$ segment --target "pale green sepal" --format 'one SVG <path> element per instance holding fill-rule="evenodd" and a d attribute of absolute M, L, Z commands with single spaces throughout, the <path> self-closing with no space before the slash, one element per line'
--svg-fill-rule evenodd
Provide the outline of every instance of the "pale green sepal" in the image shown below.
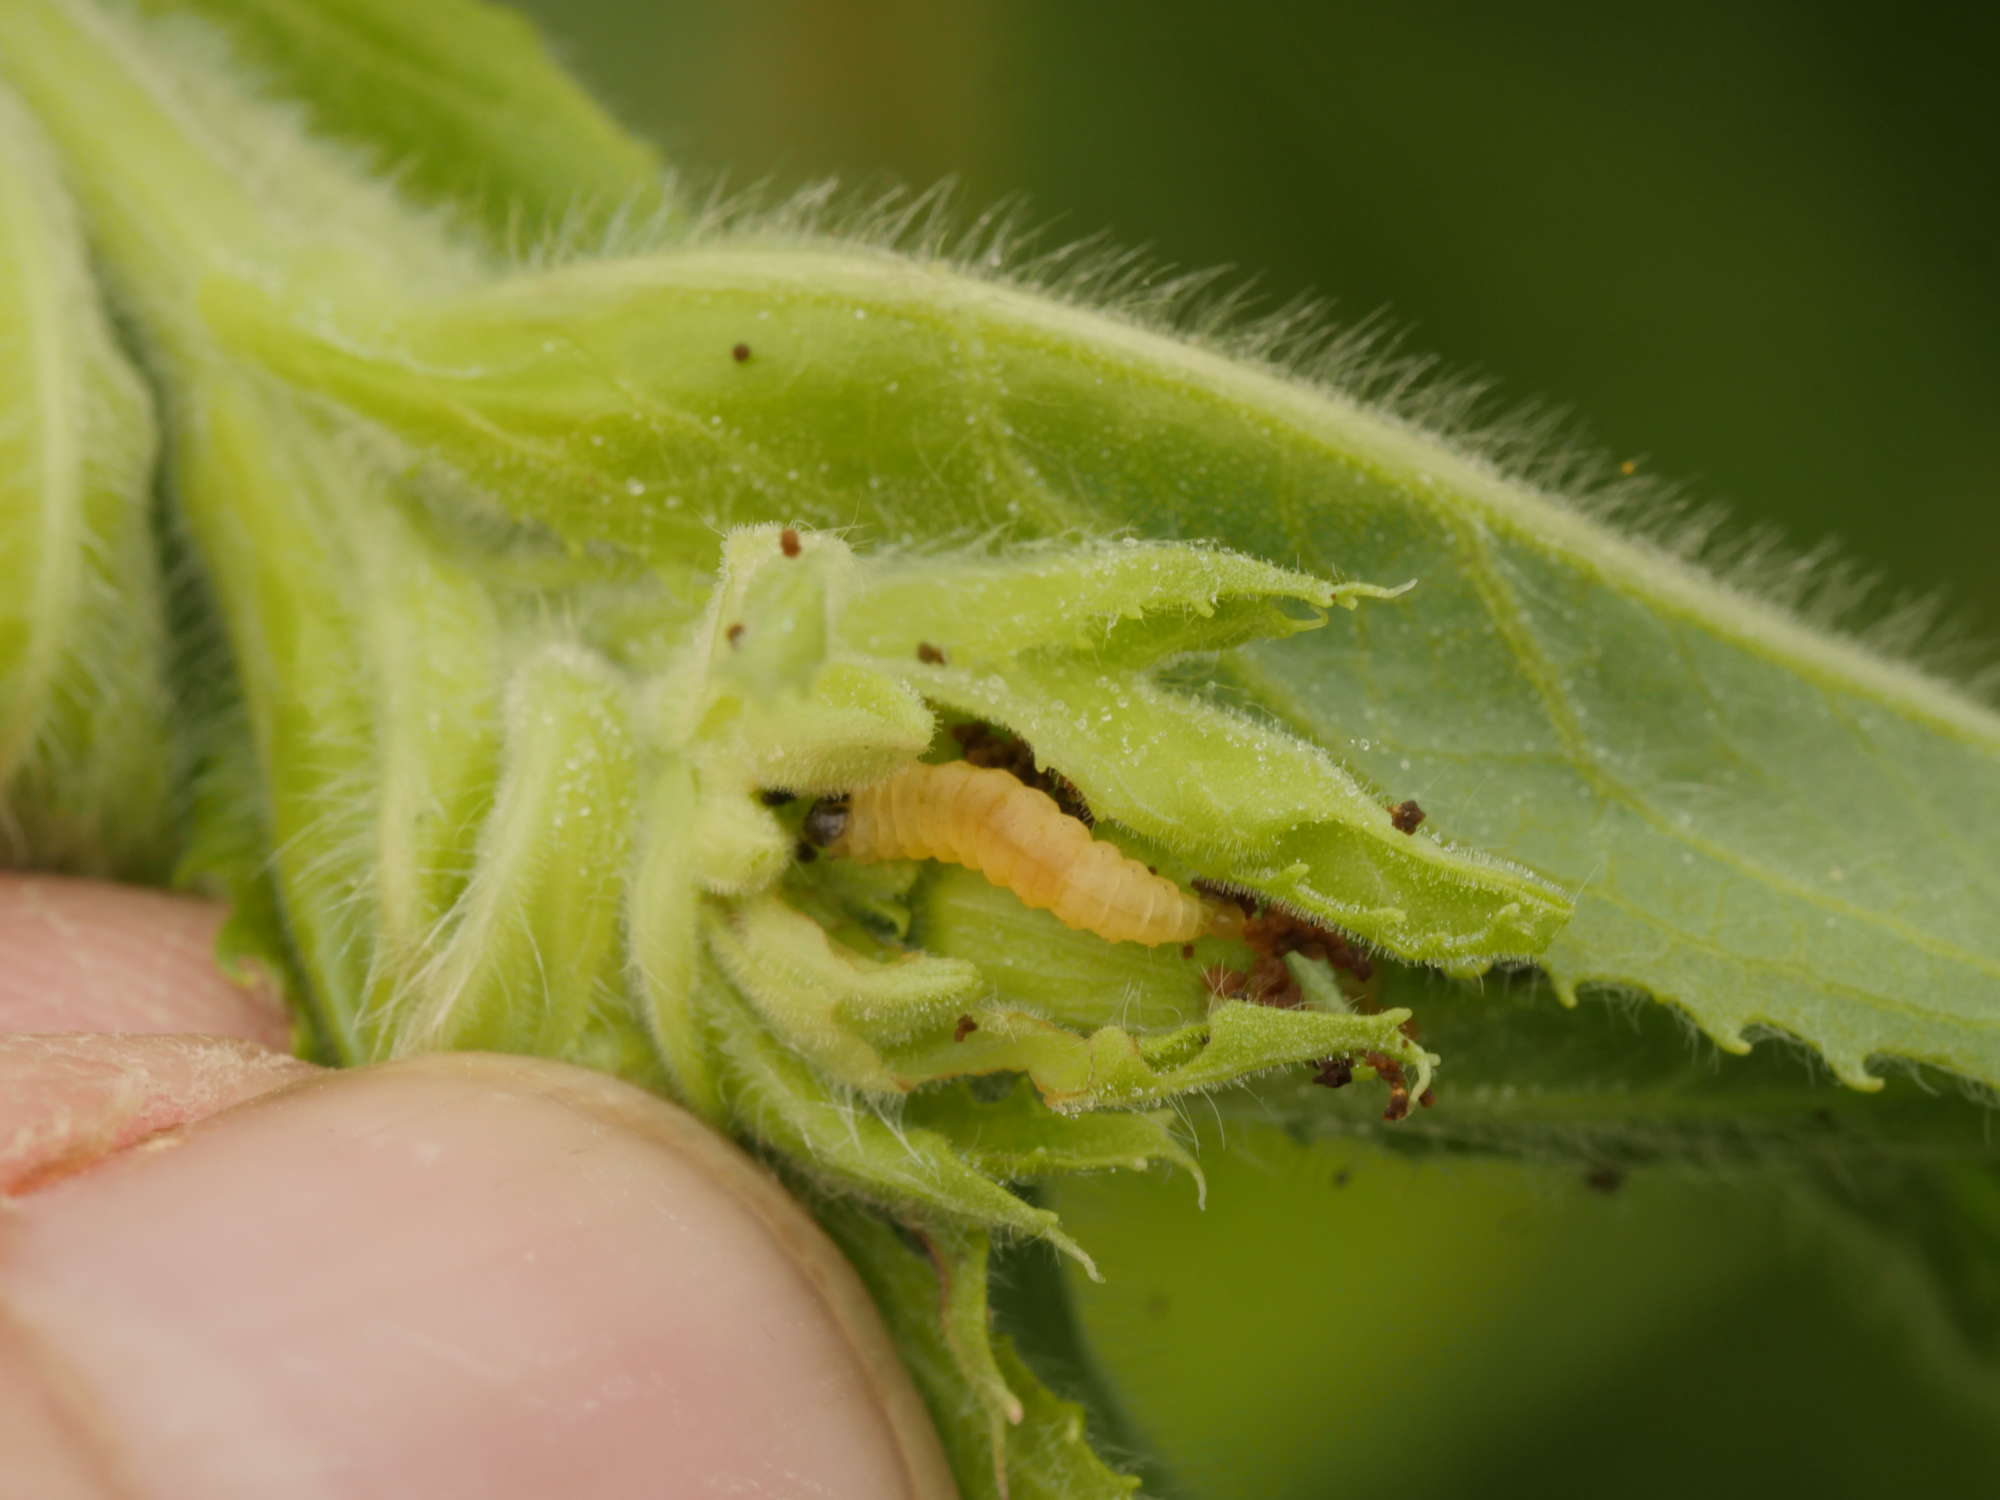
<path fill-rule="evenodd" d="M 785 789 L 804 795 L 827 795 L 880 779 L 925 750 L 934 732 L 934 717 L 912 690 L 868 666 L 835 661 L 819 670 L 804 701 L 765 700 L 748 706 L 738 729 L 744 768 L 760 786 Z"/>
<path fill-rule="evenodd" d="M 361 577 L 346 527 L 369 517 L 380 496 L 380 477 L 354 468 L 282 391 L 218 375 L 191 386 L 178 405 L 184 419 L 174 471 L 184 518 L 204 557 L 241 686 L 259 773 L 263 822 L 288 936 L 334 1055 L 347 1062 L 372 1055 L 367 1000 L 376 961 L 375 913 L 380 795 L 375 761 L 377 710 L 366 668 L 370 599 L 355 588 Z"/>
<path fill-rule="evenodd" d="M 372 486 L 356 485 L 339 517 L 354 570 L 348 581 L 357 631 L 348 666 L 371 690 L 378 805 L 375 820 L 375 889 L 378 949 L 368 1005 L 370 1016 L 388 1013 L 431 957 L 430 948 L 465 890 L 476 860 L 475 851 L 500 772 L 503 686 L 509 646 L 499 611 L 478 573 L 411 523 L 410 498 L 383 478 Z M 333 445 L 327 458 L 352 460 L 349 450 Z M 300 662 L 300 670 L 326 670 L 324 663 Z"/>
<path fill-rule="evenodd" d="M 994 1424 L 979 1391 L 968 1379 L 945 1329 L 935 1263 L 881 1219 L 850 1202 L 824 1201 L 816 1206 L 821 1222 L 855 1266 L 874 1299 L 929 1408 L 952 1465 L 963 1500 L 1122 1500 L 1138 1488 L 1138 1479 L 1117 1474 L 1102 1462 L 1088 1442 L 1082 1408 L 1055 1396 L 1015 1354 L 1008 1339 L 988 1333 L 996 1378 L 1022 1404 L 1023 1416 L 1019 1425 Z"/>
<path fill-rule="evenodd" d="M 725 910 L 713 910 L 706 923 L 709 944 L 729 978 L 775 1029 L 827 1076 L 853 1088 L 895 1093 L 909 1086 L 883 1065 L 880 1046 L 913 1036 L 950 1031 L 958 1016 L 982 1001 L 987 986 L 975 965 L 911 952 L 885 964 L 836 947 L 820 925 L 777 898 L 741 900 Z"/>
<path fill-rule="evenodd" d="M 702 792 L 692 809 L 694 866 L 703 889 L 714 895 L 744 895 L 769 889 L 783 875 L 793 859 L 793 842 L 769 810 L 758 803 L 748 787 L 714 786 L 707 775 L 700 778 Z"/>
<path fill-rule="evenodd" d="M 726 1127 L 727 1115 L 715 1071 L 712 1039 L 700 1009 L 704 987 L 721 983 L 703 959 L 699 929 L 698 846 L 692 836 L 696 791 L 693 770 L 683 758 L 669 757 L 646 776 L 636 830 L 634 867 L 625 897 L 629 987 L 679 1102 L 714 1125 Z"/>
<path fill-rule="evenodd" d="M 11 95 L 0 89 L 0 555 L 9 571 L 0 595 L 0 866 L 24 865 L 140 880 L 163 879 L 173 858 L 178 764 L 165 676 L 165 617 L 148 523 L 156 436 L 151 402 L 136 372 L 118 349 L 94 285 L 82 231 L 47 143 Z"/>
<path fill-rule="evenodd" d="M 1042 1239 L 1075 1258 L 1095 1280 L 1098 1276 L 1091 1258 L 1059 1227 L 1055 1215 L 1030 1205 L 964 1162 L 942 1134 L 905 1126 L 877 1112 L 869 1102 L 823 1080 L 811 1066 L 771 1036 L 743 1002 L 718 995 L 716 1004 L 719 1074 L 731 1115 L 762 1142 L 792 1158 L 800 1170 L 883 1205 L 919 1225 L 957 1225 Z"/>
<path fill-rule="evenodd" d="M 707 635 L 708 667 L 720 690 L 734 689 L 744 697 L 758 699 L 805 692 L 828 655 L 829 598 L 853 564 L 852 552 L 836 537 L 789 533 L 797 555 L 787 554 L 784 530 L 776 525 L 757 525 L 733 530 L 724 540 L 722 564 Z"/>
<path fill-rule="evenodd" d="M 966 557 L 895 554 L 871 560 L 858 569 L 837 624 L 844 648 L 894 661 L 913 660 L 920 642 L 937 647 L 955 664 L 975 670 L 1041 649 L 1080 654 L 1134 669 L 1175 653 L 1226 648 L 1254 638 L 1285 635 L 1320 624 L 1324 607 L 1390 592 L 1359 584 L 1338 585 L 1214 547 L 1131 539 L 1070 545 L 1043 543 L 992 556 Z M 1286 613 L 1280 606 L 1286 600 L 1312 607 L 1305 616 Z"/>
<path fill-rule="evenodd" d="M 978 1027 L 957 1040 L 947 1036 L 882 1050 L 893 1075 L 911 1081 L 1004 1071 L 1025 1072 L 1050 1106 L 1065 1113 L 1149 1104 L 1175 1095 L 1235 1083 L 1287 1064 L 1379 1051 L 1417 1070 L 1413 1093 L 1421 1091 L 1436 1060 L 1398 1030 L 1412 1013 L 1394 1009 L 1366 1015 L 1277 1008 L 1234 1001 L 1218 1004 L 1208 1018 L 1167 1032 L 1136 1034 L 1107 1026 L 1085 1037 L 1023 1012 L 980 1007 L 968 1012 Z"/>
<path fill-rule="evenodd" d="M 934 1129 L 950 1138 L 966 1160 L 999 1180 L 1022 1180 L 1068 1171 L 1142 1170 L 1160 1162 L 1188 1171 L 1205 1197 L 1204 1179 L 1195 1156 L 1172 1134 L 1176 1117 L 1170 1112 L 1103 1111 L 1084 1115 L 1059 1114 L 1042 1101 L 1029 1082 L 1021 1080 L 1006 1092 L 993 1097 L 962 1083 L 923 1089 L 909 1097 L 903 1111 L 904 1123 Z"/>
<path fill-rule="evenodd" d="M 854 565 L 853 553 L 836 537 L 769 526 L 744 527 L 725 537 L 720 575 L 689 650 L 653 686 L 650 719 L 669 743 L 695 746 L 713 784 L 822 794 L 880 778 L 920 753 L 932 739 L 933 717 L 911 690 L 871 666 L 831 657 L 828 613 Z"/>
<path fill-rule="evenodd" d="M 627 687 L 602 661 L 569 644 L 542 647 L 517 669 L 506 690 L 504 761 L 493 804 L 479 837 L 474 874 L 435 951 L 385 1032 L 391 1051 L 476 1048 L 575 1058 L 598 1048 L 610 1009 L 622 1010 L 623 964 L 620 907 L 636 799 L 636 768 Z M 631 1029 L 622 1014 L 614 1024 Z"/>
<path fill-rule="evenodd" d="M 1288 1061 L 1310 1062 L 1331 1055 L 1360 1055 L 1377 1051 L 1410 1071 L 1407 1091 L 1417 1099 L 1427 1090 L 1440 1059 L 1411 1039 L 1401 1028 L 1412 1018 L 1408 1010 L 1394 1009 L 1367 1014 L 1348 1012 L 1334 1014 L 1306 1009 L 1282 1009 L 1231 1000 L 1215 1007 L 1205 1037 L 1165 1040 L 1149 1048 L 1149 1056 L 1163 1071 L 1175 1055 L 1168 1046 L 1199 1045 L 1199 1056 L 1177 1067 L 1181 1087 L 1203 1087 L 1239 1080 L 1260 1069 L 1268 1069 Z M 1373 1069 L 1357 1064 L 1355 1078 L 1372 1077 Z"/>
<path fill-rule="evenodd" d="M 194 385 L 184 409 L 188 432 L 179 450 L 181 500 L 191 529 L 206 553 L 263 769 L 261 794 L 287 930 L 333 1051 L 351 1061 L 402 1046 L 411 990 L 436 969 L 435 942 L 463 891 L 497 776 L 501 623 L 478 581 L 432 547 L 406 516 L 406 497 L 353 446 L 329 435 L 286 394 L 218 378 Z"/>

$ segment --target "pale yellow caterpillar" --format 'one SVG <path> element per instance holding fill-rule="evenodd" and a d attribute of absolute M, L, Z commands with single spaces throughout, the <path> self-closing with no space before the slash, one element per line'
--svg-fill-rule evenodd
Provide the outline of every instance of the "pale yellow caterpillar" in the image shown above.
<path fill-rule="evenodd" d="M 1213 930 L 1215 913 L 1195 896 L 1094 836 L 1082 821 L 1064 812 L 1051 797 L 1004 770 L 959 762 L 915 764 L 838 802 L 820 802 L 807 817 L 804 836 L 830 854 L 859 860 L 932 859 L 961 865 L 1010 890 L 1030 907 L 1048 910 L 1066 925 L 1107 939 L 1152 945 L 1189 942 Z"/>

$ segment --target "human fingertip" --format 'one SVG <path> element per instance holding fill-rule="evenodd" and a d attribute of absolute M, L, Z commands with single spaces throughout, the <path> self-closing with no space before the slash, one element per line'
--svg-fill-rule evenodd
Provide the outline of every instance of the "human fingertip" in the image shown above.
<path fill-rule="evenodd" d="M 933 1497 L 955 1493 L 933 1429 L 855 1275 L 792 1199 L 756 1164 L 675 1107 L 602 1075 L 528 1059 L 449 1055 L 320 1077 L 179 1131 L 171 1149 L 117 1159 L 21 1200 L 0 1268 L 17 1316 L 76 1373 L 119 1444 L 118 1470 L 149 1477 L 143 1493 L 239 1496 L 416 1493 L 442 1497 L 737 1492 L 774 1496 Z"/>
<path fill-rule="evenodd" d="M 8 956 L 0 971 L 0 1033 L 182 1033 L 233 1036 L 281 1050 L 290 1049 L 292 1025 L 274 983 L 231 979 L 215 961 L 216 940 L 227 910 L 215 902 L 165 892 L 51 875 L 0 872 L 0 951 Z"/>

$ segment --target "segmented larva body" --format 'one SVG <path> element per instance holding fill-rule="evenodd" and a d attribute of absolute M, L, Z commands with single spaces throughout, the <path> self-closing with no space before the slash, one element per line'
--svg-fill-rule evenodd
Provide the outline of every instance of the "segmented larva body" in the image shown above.
<path fill-rule="evenodd" d="M 1152 945 L 1191 941 L 1210 930 L 1210 912 L 1203 902 L 1091 834 L 1082 821 L 1063 812 L 1052 798 L 1001 769 L 978 767 L 962 762 L 911 765 L 888 779 L 852 793 L 844 826 L 826 846 L 826 853 L 870 862 L 914 857 L 960 864 L 1013 891 L 1027 906 L 1048 910 L 1068 926 L 1111 940 Z"/>

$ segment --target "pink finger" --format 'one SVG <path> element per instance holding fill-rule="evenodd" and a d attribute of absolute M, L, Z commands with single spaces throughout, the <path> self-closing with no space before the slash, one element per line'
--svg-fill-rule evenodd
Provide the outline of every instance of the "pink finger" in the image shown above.
<path fill-rule="evenodd" d="M 257 1044 L 225 1037 L 193 1036 L 0 1034 L 0 1195 L 34 1190 L 152 1137 L 318 1072 L 310 1065 Z"/>
<path fill-rule="evenodd" d="M 108 1475 L 117 1495 L 306 1500 L 385 1494 L 459 1497 L 689 1495 L 928 1497 L 953 1493 L 929 1423 L 852 1272 L 791 1199 L 760 1168 L 680 1111 L 598 1074 L 527 1060 L 459 1055 L 322 1077 L 188 1127 L 171 1147 L 128 1153 L 17 1201 L 0 1264 L 0 1360 L 39 1371 L 32 1388 L 61 1393 L 42 1430 L 49 1475 Z"/>
<path fill-rule="evenodd" d="M 288 1051 L 292 1025 L 272 985 L 236 983 L 224 975 L 214 960 L 215 939 L 225 911 L 214 903 L 152 891 L 50 876 L 0 873 L 0 1032 L 206 1033 L 239 1037 Z"/>

